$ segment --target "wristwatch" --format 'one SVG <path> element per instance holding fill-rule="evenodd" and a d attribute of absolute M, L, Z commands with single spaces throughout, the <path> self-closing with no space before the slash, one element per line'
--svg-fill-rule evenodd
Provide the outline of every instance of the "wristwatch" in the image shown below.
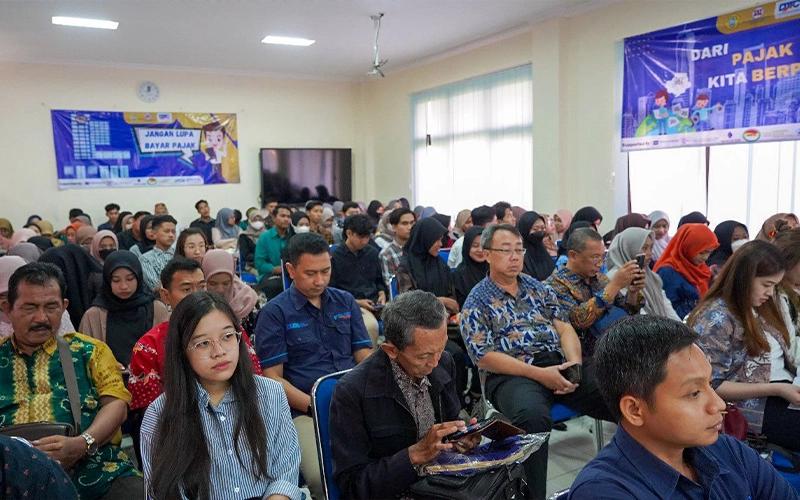
<path fill-rule="evenodd" d="M 98 444 L 93 436 L 87 432 L 85 432 L 80 435 L 86 442 L 87 448 L 87 455 L 95 455 L 98 450 Z"/>

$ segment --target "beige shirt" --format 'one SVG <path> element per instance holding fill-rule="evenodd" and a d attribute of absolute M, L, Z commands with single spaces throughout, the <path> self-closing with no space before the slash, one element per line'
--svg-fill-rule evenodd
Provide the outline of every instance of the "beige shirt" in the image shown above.
<path fill-rule="evenodd" d="M 80 324 L 79 332 L 99 340 L 106 342 L 106 331 L 108 311 L 97 306 L 92 306 L 85 312 Z M 166 306 L 159 300 L 153 301 L 153 327 L 169 319 L 170 314 Z"/>

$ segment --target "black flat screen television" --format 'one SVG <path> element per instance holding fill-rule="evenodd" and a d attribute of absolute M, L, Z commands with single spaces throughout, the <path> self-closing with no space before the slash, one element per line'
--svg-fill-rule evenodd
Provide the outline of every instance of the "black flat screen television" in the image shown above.
<path fill-rule="evenodd" d="M 261 175 L 261 195 L 263 201 L 275 197 L 280 203 L 301 204 L 313 198 L 327 203 L 338 200 L 351 200 L 352 192 L 351 149 L 293 148 L 261 148 L 260 153 Z"/>

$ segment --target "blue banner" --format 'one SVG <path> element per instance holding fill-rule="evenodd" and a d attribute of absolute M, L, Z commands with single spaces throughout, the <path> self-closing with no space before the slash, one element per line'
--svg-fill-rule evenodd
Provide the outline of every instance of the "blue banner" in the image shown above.
<path fill-rule="evenodd" d="M 784 0 L 625 39 L 624 44 L 624 81 L 621 131 L 623 151 L 764 141 L 800 140 L 800 0 Z"/>
<path fill-rule="evenodd" d="M 100 187 L 116 187 L 198 185 L 240 182 L 236 114 L 145 112 L 113 112 L 62 110 L 51 110 L 59 190 Z"/>

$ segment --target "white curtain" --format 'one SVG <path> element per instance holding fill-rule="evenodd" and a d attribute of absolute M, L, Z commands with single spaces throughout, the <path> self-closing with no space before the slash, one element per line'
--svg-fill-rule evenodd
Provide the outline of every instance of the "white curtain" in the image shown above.
<path fill-rule="evenodd" d="M 532 77 L 530 64 L 446 85 L 412 95 L 414 184 L 415 204 L 434 207 L 441 213 L 455 215 L 459 210 L 483 204 L 491 205 L 500 200 L 525 207 L 532 206 Z"/>

